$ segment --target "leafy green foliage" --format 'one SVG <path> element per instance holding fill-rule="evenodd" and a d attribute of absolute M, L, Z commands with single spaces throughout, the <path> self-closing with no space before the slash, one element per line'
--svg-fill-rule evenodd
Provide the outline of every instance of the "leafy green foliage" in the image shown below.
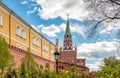
<path fill-rule="evenodd" d="M 101 65 L 100 69 L 97 73 L 97 78 L 120 78 L 120 60 L 118 59 L 114 56 L 112 56 L 104 58 L 103 63 L 103 65 Z"/>
<path fill-rule="evenodd" d="M 46 63 L 45 68 L 46 71 L 49 71 L 50 67 L 49 63 Z"/>
<path fill-rule="evenodd" d="M 25 55 L 26 56 L 22 59 L 22 63 L 21 66 L 19 70 L 19 75 L 23 78 L 36 78 L 38 76 L 35 74 L 39 73 L 37 71 L 36 65 L 37 66 L 36 62 L 34 61 L 29 49 L 28 50 Z"/>
<path fill-rule="evenodd" d="M 18 78 L 18 75 L 16 69 L 12 69 L 10 67 L 7 71 L 6 76 L 5 74 L 5 78 Z"/>
<path fill-rule="evenodd" d="M 10 52 L 8 46 L 7 42 L 5 40 L 1 35 L 0 38 L 0 70 L 2 70 L 1 74 L 2 72 L 2 78 L 3 76 L 6 68 L 7 69 L 8 67 L 12 67 L 14 65 L 13 56 Z"/>

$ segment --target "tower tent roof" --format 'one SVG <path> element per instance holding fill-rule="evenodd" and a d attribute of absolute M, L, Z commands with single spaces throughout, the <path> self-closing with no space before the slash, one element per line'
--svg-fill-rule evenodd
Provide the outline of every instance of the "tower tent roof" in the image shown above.
<path fill-rule="evenodd" d="M 68 14 L 67 16 L 67 20 L 66 29 L 66 33 L 64 34 L 71 34 L 70 30 L 69 21 L 68 15 L 69 16 Z"/>

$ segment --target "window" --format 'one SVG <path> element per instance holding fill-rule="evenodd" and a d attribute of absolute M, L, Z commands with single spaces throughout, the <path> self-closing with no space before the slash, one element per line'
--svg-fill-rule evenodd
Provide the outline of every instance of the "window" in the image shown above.
<path fill-rule="evenodd" d="M 39 40 L 37 38 L 36 41 L 37 46 L 39 46 Z"/>
<path fill-rule="evenodd" d="M 67 37 L 68 39 L 68 34 Z"/>
<path fill-rule="evenodd" d="M 39 46 L 39 40 L 35 37 L 33 37 L 33 44 L 37 46 Z"/>
<path fill-rule="evenodd" d="M 17 25 L 16 28 L 16 35 L 20 37 L 21 38 L 26 39 L 26 33 L 25 29 L 21 29 L 20 26 Z"/>
<path fill-rule="evenodd" d="M 16 34 L 20 36 L 21 35 L 20 32 L 20 27 L 18 25 L 16 28 Z"/>
<path fill-rule="evenodd" d="M 0 26 L 2 26 L 2 15 L 0 13 Z"/>
<path fill-rule="evenodd" d="M 51 49 L 51 54 L 55 55 L 54 54 L 54 49 Z"/>
<path fill-rule="evenodd" d="M 23 28 L 21 34 L 22 38 L 26 39 L 26 32 Z"/>
<path fill-rule="evenodd" d="M 46 51 L 48 51 L 48 47 L 47 44 L 44 44 L 43 47 L 45 48 L 42 48 Z"/>
<path fill-rule="evenodd" d="M 36 40 L 34 36 L 33 38 L 33 43 L 34 45 Z"/>

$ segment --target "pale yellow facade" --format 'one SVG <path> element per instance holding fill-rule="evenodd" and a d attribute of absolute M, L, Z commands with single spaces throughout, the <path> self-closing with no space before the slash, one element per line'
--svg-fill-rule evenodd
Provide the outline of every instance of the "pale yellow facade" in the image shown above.
<path fill-rule="evenodd" d="M 20 48 L 24 50 L 28 50 L 26 49 L 30 48 L 30 52 L 38 56 L 42 57 L 51 61 L 54 61 L 54 57 L 53 52 L 55 51 L 54 48 L 55 50 L 55 45 L 51 42 L 38 32 L 34 29 L 27 23 L 13 12 L 10 9 L 0 2 L 0 35 L 1 35 L 5 38 L 9 45 L 12 45 Z"/>

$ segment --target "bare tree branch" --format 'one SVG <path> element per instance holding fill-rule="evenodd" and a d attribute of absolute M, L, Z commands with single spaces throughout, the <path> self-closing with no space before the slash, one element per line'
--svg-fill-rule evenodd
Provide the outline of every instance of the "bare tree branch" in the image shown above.
<path fill-rule="evenodd" d="M 120 1 L 116 0 L 108 0 L 111 1 L 113 3 L 117 4 L 115 5 L 120 5 L 119 1 L 120 3 Z"/>
<path fill-rule="evenodd" d="M 88 29 L 89 34 L 92 35 L 97 34 L 95 33 L 99 31 L 96 30 L 98 30 L 100 26 L 104 28 L 108 28 L 109 26 L 106 25 L 111 25 L 111 27 L 114 27 L 119 26 L 120 22 L 120 0 L 84 0 L 86 5 L 86 9 L 87 7 L 86 11 L 87 9 L 89 13 L 88 15 L 88 19 L 93 21 L 94 22 L 90 22 L 94 24 L 89 24 L 90 27 L 91 25 L 91 29 Z M 114 26 L 113 24 L 114 22 Z M 95 26 L 92 26 L 93 25 Z"/>

